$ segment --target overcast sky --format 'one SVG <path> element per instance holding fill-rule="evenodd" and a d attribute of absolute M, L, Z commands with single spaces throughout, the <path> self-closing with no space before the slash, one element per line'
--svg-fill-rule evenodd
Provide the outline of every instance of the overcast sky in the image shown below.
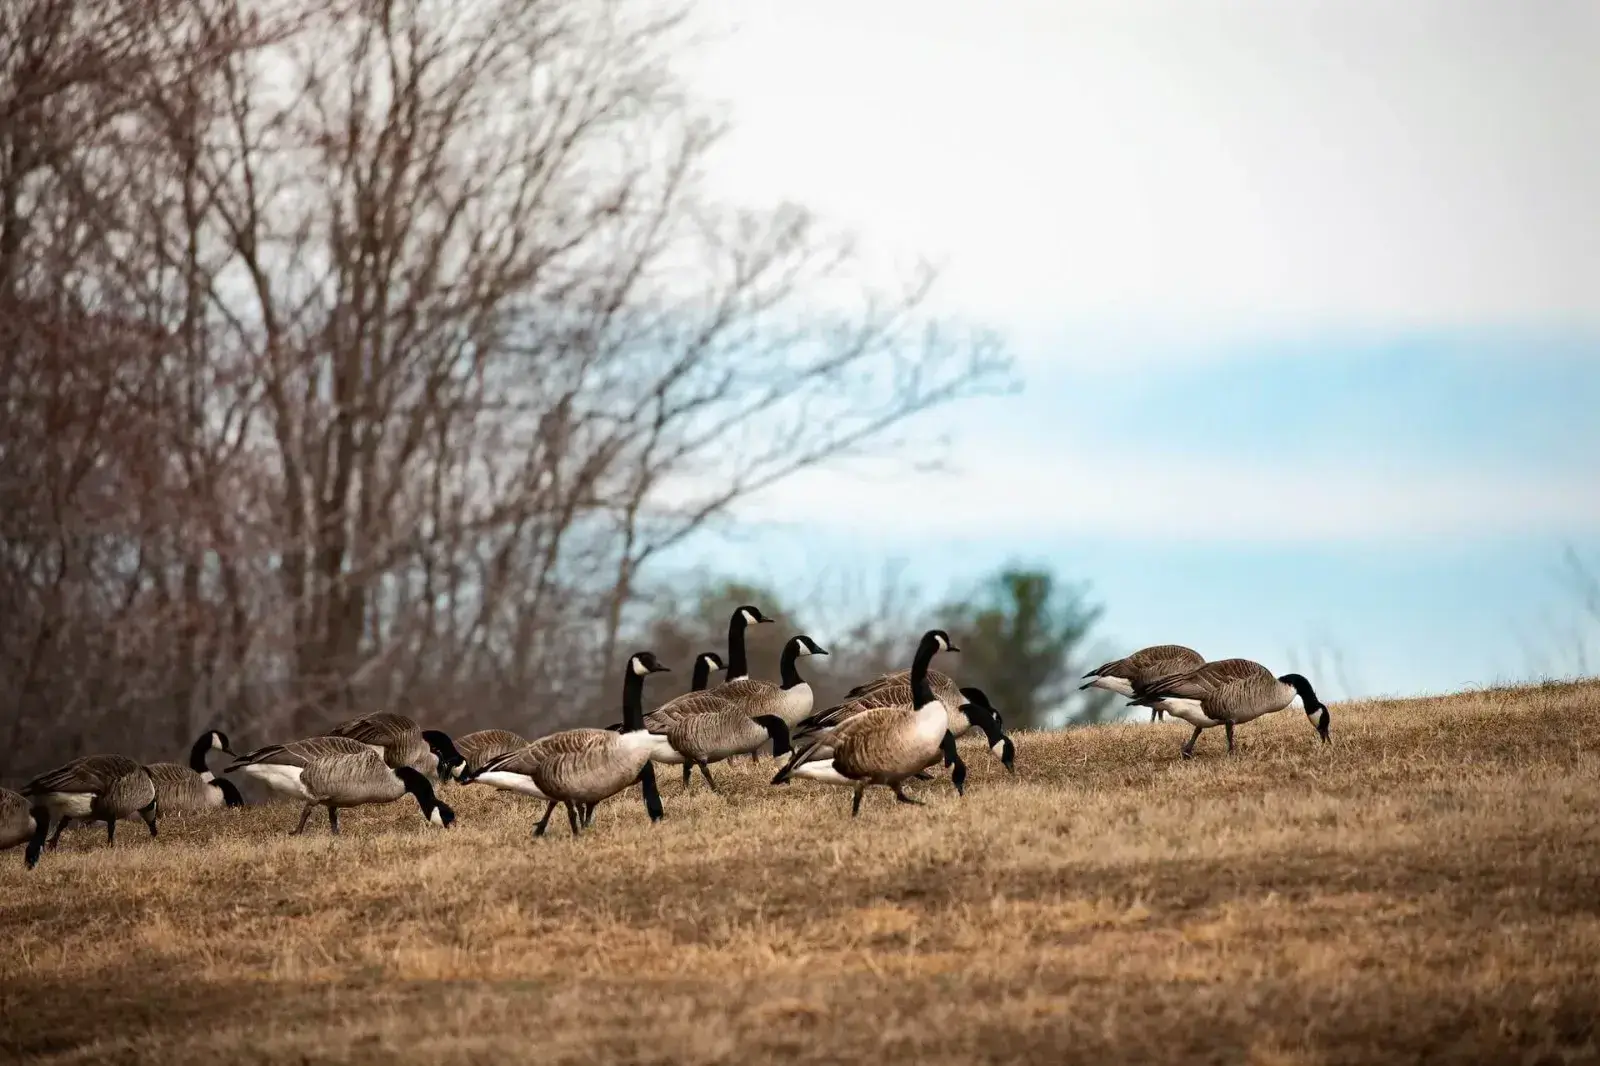
<path fill-rule="evenodd" d="M 1203 0 L 935 4 L 893 0 L 702 0 L 701 15 L 722 34 L 689 68 L 700 90 L 725 102 L 735 127 L 708 175 L 722 195 L 755 205 L 797 199 L 891 254 L 927 253 L 945 266 L 937 308 L 993 324 L 1009 338 L 1027 384 L 1021 396 L 976 404 L 951 442 L 954 473 L 909 477 L 864 465 L 814 473 L 759 502 L 777 537 L 819 538 L 857 528 L 870 501 L 887 502 L 862 545 L 950 570 L 1021 552 L 1093 581 L 1109 602 L 1108 638 L 1135 644 L 1188 639 L 1213 657 L 1275 650 L 1313 630 L 1337 637 L 1377 692 L 1482 682 L 1531 669 L 1514 636 L 1565 610 L 1557 583 L 1531 578 L 1567 544 L 1600 551 L 1600 3 L 1463 0 L 1220 3 Z M 1341 583 L 1372 592 L 1347 604 L 1324 586 L 1330 553 L 1344 553 Z M 915 507 L 931 491 L 959 493 L 972 507 L 924 518 Z M 1229 598 L 1238 591 L 1279 598 L 1252 623 Z M 1460 599 L 1490 566 L 1520 578 L 1496 583 L 1494 596 Z M 1163 594 L 1184 602 L 1189 631 L 1175 632 Z M 1385 617 L 1408 620 L 1379 648 Z"/>

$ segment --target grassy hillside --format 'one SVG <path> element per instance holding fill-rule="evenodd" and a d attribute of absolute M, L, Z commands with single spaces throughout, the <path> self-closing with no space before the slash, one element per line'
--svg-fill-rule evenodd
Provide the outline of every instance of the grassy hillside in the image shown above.
<path fill-rule="evenodd" d="M 558 816 L 547 840 L 531 841 L 532 803 L 481 790 L 445 788 L 461 819 L 449 833 L 424 826 L 412 801 L 345 814 L 342 837 L 288 838 L 295 812 L 281 806 L 164 823 L 157 842 L 129 823 L 111 854 L 98 828 L 75 832 L 30 875 L 15 851 L 0 860 L 0 1059 L 40 1056 L 50 1061 L 560 1063 L 812 1061 L 1130 1063 L 1578 1062 L 1600 1057 L 1600 685 L 1573 685 L 1333 707 L 1333 746 L 1322 748 L 1298 711 L 1241 728 L 1235 757 L 1209 732 L 1191 764 L 1177 758 L 1188 728 L 1175 723 L 1020 736 L 1015 780 L 975 746 L 967 798 L 958 801 L 944 781 L 916 786 L 929 807 L 901 807 L 879 789 L 852 822 L 847 792 L 808 783 L 770 788 L 771 763 L 719 767 L 723 797 L 663 777 L 668 820 L 650 828 L 635 794 L 602 807 L 591 835 L 574 842 Z"/>

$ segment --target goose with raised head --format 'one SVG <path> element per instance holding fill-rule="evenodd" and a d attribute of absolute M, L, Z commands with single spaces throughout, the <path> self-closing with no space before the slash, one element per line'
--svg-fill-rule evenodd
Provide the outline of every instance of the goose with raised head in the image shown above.
<path fill-rule="evenodd" d="M 331 833 L 339 833 L 338 812 L 342 809 L 397 801 L 409 793 L 414 797 L 425 820 L 432 825 L 448 828 L 456 821 L 453 809 L 437 799 L 427 775 L 409 766 L 391 768 L 380 754 L 369 749 L 359 753 L 316 755 L 307 760 L 299 779 L 303 809 L 298 825 L 291 835 L 302 834 L 313 811 L 319 806 L 327 808 Z"/>
<path fill-rule="evenodd" d="M 0 850 L 6 850 L 28 842 L 34 834 L 35 822 L 28 800 L 19 793 L 9 789 L 0 788 Z"/>
<path fill-rule="evenodd" d="M 1105 663 L 1083 675 L 1086 684 L 1080 685 L 1080 691 L 1095 688 L 1134 698 L 1142 687 L 1156 681 L 1195 669 L 1205 663 L 1204 657 L 1192 649 L 1182 645 L 1157 645 L 1140 649 L 1122 658 Z M 1161 720 L 1165 712 L 1160 706 L 1151 706 L 1151 721 Z"/>
<path fill-rule="evenodd" d="M 208 730 L 197 738 L 191 748 L 187 766 L 174 763 L 157 763 L 146 766 L 156 785 L 159 812 L 163 816 L 244 805 L 243 797 L 232 781 L 217 778 L 207 766 L 207 757 L 211 751 L 220 751 L 236 758 L 226 734 L 216 730 Z"/>
<path fill-rule="evenodd" d="M 30 868 L 37 864 L 54 821 L 56 830 L 49 838 L 50 846 L 55 846 L 63 829 L 73 820 L 106 822 L 108 847 L 114 845 L 116 821 L 137 815 L 146 822 L 151 836 L 157 836 L 157 796 L 155 783 L 146 767 L 121 754 L 85 756 L 33 779 L 20 791 L 30 807 L 35 824 L 25 859 Z"/>
<path fill-rule="evenodd" d="M 276 793 L 304 802 L 307 794 L 301 780 L 303 772 L 314 758 L 338 755 L 353 755 L 374 751 L 372 746 L 347 737 L 318 736 L 280 745 L 270 745 L 241 755 L 223 771 L 224 775 L 236 774 L 258 783 Z"/>
<path fill-rule="evenodd" d="M 525 779 L 526 786 L 516 790 L 547 800 L 546 810 L 534 830 L 534 836 L 543 836 L 557 803 L 566 807 L 573 835 L 580 833 L 580 812 L 583 824 L 589 824 L 595 805 L 638 782 L 649 819 L 654 823 L 664 815 L 650 756 L 658 741 L 643 723 L 643 681 L 651 673 L 669 672 L 650 651 L 641 651 L 630 656 L 624 672 L 622 729 L 571 730 L 558 733 L 490 762 L 476 777 L 477 781 L 501 773 Z"/>
<path fill-rule="evenodd" d="M 517 733 L 501 729 L 487 729 L 473 732 L 454 739 L 454 744 L 463 761 L 453 769 L 457 780 L 464 783 L 492 759 L 527 746 L 528 741 Z"/>
<path fill-rule="evenodd" d="M 811 685 L 799 673 L 798 662 L 801 657 L 829 654 L 809 636 L 802 634 L 790 638 L 785 644 L 780 659 L 780 679 L 777 683 L 747 677 L 731 680 L 711 690 L 712 694 L 743 711 L 750 718 L 772 715 L 781 718 L 791 729 L 812 713 L 814 703 Z"/>
<path fill-rule="evenodd" d="M 732 682 L 749 677 L 749 665 L 746 647 L 746 629 L 751 625 L 775 623 L 775 619 L 765 616 L 756 606 L 746 604 L 736 608 L 730 617 L 728 629 L 728 657 L 725 667 L 725 682 Z"/>
<path fill-rule="evenodd" d="M 424 730 L 411 717 L 391 712 L 376 712 L 346 721 L 328 731 L 326 735 L 344 737 L 359 741 L 378 751 L 391 768 L 409 766 L 424 773 L 437 775 L 440 780 L 447 780 L 455 768 L 464 761 L 449 735 L 439 730 Z"/>
<path fill-rule="evenodd" d="M 1278 676 L 1257 662 L 1236 658 L 1208 663 L 1194 669 L 1148 684 L 1131 706 L 1160 706 L 1164 711 L 1192 725 L 1193 733 L 1180 752 L 1185 759 L 1192 757 L 1195 744 L 1205 729 L 1221 726 L 1225 729 L 1228 753 L 1234 751 L 1234 727 L 1284 709 L 1299 698 L 1308 720 L 1325 744 L 1329 742 L 1330 715 L 1327 707 L 1319 700 L 1309 681 L 1297 672 Z"/>
<path fill-rule="evenodd" d="M 948 710 L 929 685 L 928 668 L 934 656 L 941 651 L 957 652 L 944 630 L 929 630 L 920 640 L 910 673 L 912 696 L 909 706 L 876 708 L 857 715 L 797 752 L 772 780 L 775 785 L 794 777 L 853 787 L 852 817 L 858 814 L 866 788 L 876 784 L 891 788 L 900 803 L 921 804 L 904 793 L 902 784 L 943 757 L 952 765 L 952 783 L 960 794 L 964 789 L 966 770 L 949 729 Z"/>

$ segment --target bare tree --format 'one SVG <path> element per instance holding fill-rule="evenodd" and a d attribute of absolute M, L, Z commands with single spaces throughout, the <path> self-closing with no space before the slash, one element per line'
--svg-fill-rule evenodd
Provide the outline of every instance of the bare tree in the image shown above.
<path fill-rule="evenodd" d="M 556 724 L 586 715 L 655 560 L 751 493 L 809 466 L 888 443 L 911 416 L 999 381 L 1007 364 L 988 335 L 932 322 L 919 310 L 932 278 L 920 274 L 889 290 L 871 283 L 849 243 L 796 207 L 731 211 L 704 197 L 699 178 L 720 131 L 673 74 L 687 22 L 653 4 L 567 0 L 189 0 L 178 4 L 34 0 L 22 17 L 1 19 L 0 279 L 8 296 L 5 384 L 5 588 L 24 609 L 0 623 L 11 678 L 0 721 L 16 740 L 1 765 L 115 742 L 135 752 L 165 750 L 208 719 L 275 736 L 310 733 L 357 706 L 410 706 L 441 721 Z"/>

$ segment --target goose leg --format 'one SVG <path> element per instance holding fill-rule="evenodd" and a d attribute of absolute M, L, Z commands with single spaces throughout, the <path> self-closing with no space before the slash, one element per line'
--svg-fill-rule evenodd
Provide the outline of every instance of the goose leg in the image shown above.
<path fill-rule="evenodd" d="M 1163 713 L 1161 709 L 1156 707 L 1152 707 L 1149 720 L 1152 722 L 1157 722 L 1161 720 Z"/>
<path fill-rule="evenodd" d="M 533 831 L 534 838 L 542 837 L 545 833 L 549 822 L 554 811 L 558 804 L 554 799 L 547 802 L 547 807 L 543 816 L 536 825 Z"/>
<path fill-rule="evenodd" d="M 1234 753 L 1234 726 L 1232 722 L 1224 722 L 1227 745 L 1227 750 L 1230 755 Z"/>
<path fill-rule="evenodd" d="M 912 779 L 922 781 L 929 781 L 933 780 L 933 776 L 925 770 L 912 775 Z"/>
<path fill-rule="evenodd" d="M 338 808 L 331 806 L 328 809 L 328 814 L 330 826 L 330 833 L 337 835 L 339 832 L 338 815 Z"/>
<path fill-rule="evenodd" d="M 139 813 L 146 824 L 152 839 L 158 835 L 157 820 L 156 801 L 152 801 L 150 804 L 140 810 Z"/>
<path fill-rule="evenodd" d="M 594 816 L 597 804 L 584 804 L 582 812 L 581 826 L 586 829 L 592 826 Z"/>
<path fill-rule="evenodd" d="M 569 822 L 573 836 L 576 837 L 580 835 L 580 827 L 576 807 L 570 801 L 566 801 L 564 804 L 569 817 Z"/>
<path fill-rule="evenodd" d="M 49 849 L 53 850 L 57 849 L 61 835 L 63 831 L 71 820 L 71 817 L 64 816 L 56 826 L 54 832 L 50 837 L 47 845 Z"/>
<path fill-rule="evenodd" d="M 925 802 L 912 798 L 905 794 L 901 783 L 896 783 L 891 786 L 898 802 L 913 805 L 925 805 Z"/>
<path fill-rule="evenodd" d="M 858 784 L 855 789 L 852 805 L 852 817 L 858 816 L 864 794 L 868 784 L 864 782 Z"/>
<path fill-rule="evenodd" d="M 717 786 L 709 771 L 708 763 L 704 761 L 700 761 L 698 765 L 702 775 L 713 792 L 718 792 Z"/>
<path fill-rule="evenodd" d="M 1191 736 L 1187 743 L 1182 747 L 1181 754 L 1182 758 L 1187 759 L 1192 758 L 1195 745 L 1203 730 L 1202 727 L 1195 727 Z"/>
<path fill-rule="evenodd" d="M 114 846 L 116 823 L 116 819 L 113 817 L 107 819 L 107 842 L 108 846 Z"/>
<path fill-rule="evenodd" d="M 686 760 L 682 768 L 682 787 L 681 791 L 686 791 L 690 788 L 692 781 L 693 766 Z"/>
<path fill-rule="evenodd" d="M 303 834 L 307 823 L 316 805 L 312 803 L 307 803 L 304 806 L 298 826 L 290 835 L 299 835 Z"/>

